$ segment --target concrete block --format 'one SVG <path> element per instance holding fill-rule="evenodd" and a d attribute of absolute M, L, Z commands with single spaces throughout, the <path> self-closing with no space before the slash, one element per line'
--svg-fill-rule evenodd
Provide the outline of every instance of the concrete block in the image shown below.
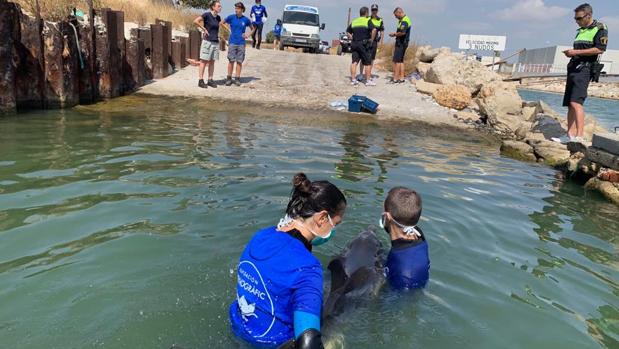
<path fill-rule="evenodd" d="M 619 133 L 607 133 L 597 134 L 597 133 L 593 135 L 592 144 L 595 148 L 601 149 L 615 155 L 619 155 Z"/>
<path fill-rule="evenodd" d="M 19 32 L 19 24 L 17 20 L 19 11 L 16 5 L 5 0 L 0 0 L 0 36 L 3 40 L 0 40 L 0 116 L 16 113 L 16 95 L 15 91 L 16 73 L 13 63 L 13 49 L 14 45 L 17 40 Z"/>
<path fill-rule="evenodd" d="M 608 152 L 604 150 L 593 147 L 589 147 L 587 150 L 586 157 L 589 161 L 593 162 L 605 167 L 615 170 L 619 170 L 619 156 Z"/>
<path fill-rule="evenodd" d="M 44 85 L 43 68 L 44 65 L 41 32 L 41 21 L 37 21 L 35 17 L 20 13 L 19 18 L 21 34 L 18 41 L 15 42 L 15 52 L 17 55 L 16 70 L 17 68 L 15 89 L 16 97 L 17 109 L 40 109 L 44 107 L 43 98 Z"/>

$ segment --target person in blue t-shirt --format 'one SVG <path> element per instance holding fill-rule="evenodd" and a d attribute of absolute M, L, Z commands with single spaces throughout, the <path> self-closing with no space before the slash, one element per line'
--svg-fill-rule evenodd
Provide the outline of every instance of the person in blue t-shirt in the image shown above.
<path fill-rule="evenodd" d="M 422 208 L 422 201 L 418 193 L 413 190 L 403 187 L 397 187 L 390 190 L 384 204 L 384 211 L 380 220 L 380 226 L 384 228 L 390 236 L 392 247 L 385 263 L 385 274 L 390 285 L 395 289 L 412 289 L 425 287 L 429 278 L 430 261 L 427 241 L 422 231 L 417 225 L 421 216 Z"/>
<path fill-rule="evenodd" d="M 263 27 L 266 22 L 268 18 L 267 11 L 265 6 L 261 4 L 261 0 L 256 0 L 254 6 L 252 6 L 250 13 L 250 17 L 252 20 L 254 27 L 256 28 L 252 35 L 252 41 L 253 39 L 252 48 L 260 49 L 262 38 Z"/>
<path fill-rule="evenodd" d="M 247 342 L 254 347 L 267 348 L 275 348 L 284 345 L 288 348 L 306 349 L 323 348 L 320 322 L 323 299 L 323 269 L 318 259 L 311 254 L 312 247 L 327 242 L 332 236 L 335 226 L 341 222 L 346 208 L 346 199 L 342 192 L 334 185 L 326 181 L 311 182 L 304 174 L 300 173 L 293 177 L 293 188 L 284 219 L 275 227 L 266 228 L 257 232 L 242 252 L 237 271 L 236 300 L 230 305 L 229 314 L 232 329 L 236 336 Z"/>
<path fill-rule="evenodd" d="M 235 5 L 235 14 L 227 17 L 224 24 L 230 32 L 228 52 L 228 60 L 229 60 L 226 86 L 231 86 L 233 83 L 237 86 L 241 85 L 240 77 L 243 63 L 245 59 L 246 38 L 249 36 L 245 33 L 248 27 L 252 27 L 252 32 L 249 34 L 252 35 L 255 29 L 251 24 L 251 20 L 242 14 L 247 10 L 242 2 L 237 2 Z M 236 73 L 234 82 L 232 80 L 232 76 L 236 62 Z"/>
<path fill-rule="evenodd" d="M 280 45 L 281 37 L 281 33 L 283 28 L 281 19 L 277 19 L 277 21 L 275 25 L 273 30 L 274 38 L 274 50 L 278 50 Z"/>

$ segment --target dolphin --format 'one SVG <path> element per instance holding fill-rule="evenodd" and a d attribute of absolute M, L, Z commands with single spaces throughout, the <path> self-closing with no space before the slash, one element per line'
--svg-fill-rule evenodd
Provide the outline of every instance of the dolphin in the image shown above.
<path fill-rule="evenodd" d="M 322 320 L 327 320 L 340 314 L 344 309 L 346 304 L 356 301 L 366 301 L 370 298 L 376 296 L 385 282 L 384 267 L 385 253 L 381 242 L 377 237 L 373 227 L 368 227 L 346 245 L 343 250 L 330 261 L 328 268 L 331 273 L 331 288 L 323 307 Z"/>

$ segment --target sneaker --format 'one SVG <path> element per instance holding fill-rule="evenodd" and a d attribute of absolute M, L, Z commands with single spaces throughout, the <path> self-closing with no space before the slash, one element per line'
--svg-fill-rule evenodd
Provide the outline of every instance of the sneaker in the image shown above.
<path fill-rule="evenodd" d="M 233 79 L 228 78 L 226 81 L 225 85 L 228 86 L 232 86 L 233 81 L 231 80 Z"/>
<path fill-rule="evenodd" d="M 198 83 L 198 86 L 201 88 L 207 88 L 207 83 L 206 85 L 203 79 L 200 79 Z"/>
<path fill-rule="evenodd" d="M 351 85 L 353 86 L 357 86 L 359 83 L 359 81 L 355 79 L 356 80 L 351 80 Z"/>
<path fill-rule="evenodd" d="M 552 141 L 557 143 L 566 144 L 569 142 L 570 142 L 574 141 L 575 137 L 569 136 L 562 136 L 558 138 L 556 137 L 551 138 Z"/>
<path fill-rule="evenodd" d="M 395 83 L 399 84 L 406 83 L 406 80 L 399 80 Z"/>
<path fill-rule="evenodd" d="M 235 80 L 234 78 L 234 84 L 237 86 L 241 86 L 241 83 L 240 78 L 236 78 Z"/>
<path fill-rule="evenodd" d="M 573 137 L 570 141 L 570 142 L 583 143 L 587 142 L 587 139 L 584 137 Z"/>
<path fill-rule="evenodd" d="M 211 87 L 212 88 L 217 88 L 217 84 L 212 80 L 208 80 L 207 86 Z"/>
<path fill-rule="evenodd" d="M 377 85 L 376 82 L 373 81 L 373 80 L 369 80 L 365 82 L 365 86 L 375 86 Z"/>

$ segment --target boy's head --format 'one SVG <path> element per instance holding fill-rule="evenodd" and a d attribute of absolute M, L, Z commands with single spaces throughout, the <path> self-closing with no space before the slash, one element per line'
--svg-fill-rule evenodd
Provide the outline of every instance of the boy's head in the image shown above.
<path fill-rule="evenodd" d="M 414 190 L 404 187 L 396 187 L 390 190 L 384 203 L 384 212 L 387 219 L 382 218 L 386 220 L 385 225 L 389 225 L 388 219 L 395 220 L 394 224 L 402 229 L 401 225 L 408 227 L 414 227 L 419 222 L 422 211 L 422 201 L 420 195 Z"/>
<path fill-rule="evenodd" d="M 245 6 L 242 2 L 238 2 L 234 4 L 235 8 L 235 12 L 237 16 L 241 16 L 245 11 Z"/>

